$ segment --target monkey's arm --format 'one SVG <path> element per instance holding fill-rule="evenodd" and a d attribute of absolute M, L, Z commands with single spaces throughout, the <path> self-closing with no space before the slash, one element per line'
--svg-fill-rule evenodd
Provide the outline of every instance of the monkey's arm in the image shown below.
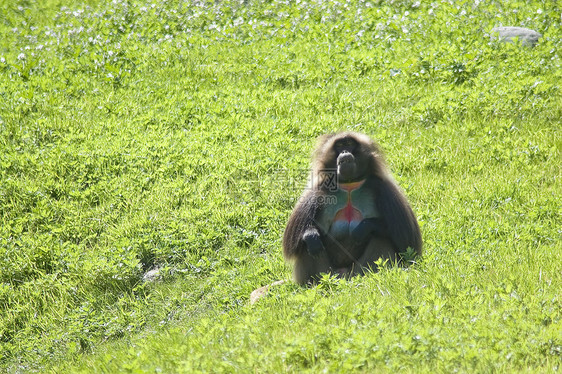
<path fill-rule="evenodd" d="M 303 233 L 302 239 L 306 246 L 307 251 L 312 257 L 316 257 L 320 255 L 325 249 L 323 244 L 321 238 L 319 230 L 315 227 L 311 227 Z"/>
<path fill-rule="evenodd" d="M 380 180 L 377 190 L 376 204 L 380 215 L 383 218 L 388 230 L 388 235 L 398 251 L 399 252 L 405 252 L 409 246 L 414 249 L 418 255 L 421 255 L 422 243 L 421 234 L 417 220 L 404 194 L 392 180 Z"/>
<path fill-rule="evenodd" d="M 305 250 L 313 257 L 318 256 L 324 249 L 321 239 L 321 235 L 316 225 L 315 220 L 319 207 L 317 201 L 319 200 L 317 196 L 319 192 L 311 190 L 301 196 L 290 217 L 283 237 L 283 248 L 285 258 L 289 259 L 301 255 Z"/>

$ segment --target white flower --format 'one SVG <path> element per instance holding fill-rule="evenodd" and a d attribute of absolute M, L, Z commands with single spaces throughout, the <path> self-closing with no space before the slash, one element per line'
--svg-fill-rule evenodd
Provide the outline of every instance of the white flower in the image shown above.
<path fill-rule="evenodd" d="M 19 60 L 25 60 L 26 57 L 24 53 L 20 53 L 17 58 Z"/>
<path fill-rule="evenodd" d="M 242 24 L 244 23 L 244 21 L 242 17 L 237 17 L 239 18 L 235 19 L 233 23 L 235 27 L 237 27 Z"/>

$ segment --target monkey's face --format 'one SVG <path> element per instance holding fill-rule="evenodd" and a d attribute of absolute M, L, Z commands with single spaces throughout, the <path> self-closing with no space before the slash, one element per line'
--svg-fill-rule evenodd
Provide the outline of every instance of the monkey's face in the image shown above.
<path fill-rule="evenodd" d="M 345 183 L 356 182 L 364 179 L 373 173 L 376 162 L 375 157 L 378 152 L 376 146 L 368 136 L 359 133 L 351 132 L 345 132 L 337 134 L 328 134 L 318 138 L 318 144 L 314 154 L 313 172 L 319 174 L 329 171 L 336 171 L 338 183 Z M 318 181 L 323 180 L 318 177 Z"/>
<path fill-rule="evenodd" d="M 333 158 L 335 161 L 335 167 L 337 171 L 338 182 L 343 183 L 353 182 L 363 179 L 366 175 L 368 171 L 368 157 L 365 157 L 371 153 L 363 149 L 358 141 L 353 136 L 347 136 L 335 140 L 332 147 L 333 153 Z"/>

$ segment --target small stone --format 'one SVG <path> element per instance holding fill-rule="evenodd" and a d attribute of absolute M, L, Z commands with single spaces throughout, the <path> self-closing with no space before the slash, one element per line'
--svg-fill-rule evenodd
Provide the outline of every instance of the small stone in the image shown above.
<path fill-rule="evenodd" d="M 491 30 L 499 36 L 500 41 L 513 43 L 515 39 L 519 39 L 522 45 L 533 46 L 538 42 L 538 39 L 542 37 L 542 34 L 530 29 L 521 27 L 514 27 L 509 26 L 505 27 L 497 27 Z M 494 36 L 491 37 L 494 38 Z"/>
<path fill-rule="evenodd" d="M 155 268 L 145 273 L 143 277 L 143 281 L 148 282 L 152 282 L 157 280 L 161 277 L 159 268 Z"/>
<path fill-rule="evenodd" d="M 280 285 L 286 283 L 286 281 L 284 280 L 280 280 L 274 282 L 269 285 L 264 286 L 257 289 L 252 292 L 250 296 L 250 304 L 254 304 L 260 299 L 264 297 L 268 292 L 270 288 L 270 287 Z"/>
<path fill-rule="evenodd" d="M 259 288 L 253 291 L 250 296 L 250 304 L 254 304 L 255 303 L 264 296 L 268 292 L 269 288 L 269 286 L 268 285 Z"/>

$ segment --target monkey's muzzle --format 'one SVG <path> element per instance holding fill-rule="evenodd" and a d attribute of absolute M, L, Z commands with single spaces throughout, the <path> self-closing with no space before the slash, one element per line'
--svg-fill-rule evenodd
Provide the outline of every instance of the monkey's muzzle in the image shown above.
<path fill-rule="evenodd" d="M 338 166 L 349 163 L 355 163 L 355 158 L 352 153 L 351 153 L 347 151 L 344 151 L 340 153 L 337 158 L 337 164 Z"/>
<path fill-rule="evenodd" d="M 355 158 L 352 153 L 345 151 L 339 154 L 337 158 L 337 172 L 339 180 L 345 182 L 354 179 L 356 170 L 356 162 Z"/>

